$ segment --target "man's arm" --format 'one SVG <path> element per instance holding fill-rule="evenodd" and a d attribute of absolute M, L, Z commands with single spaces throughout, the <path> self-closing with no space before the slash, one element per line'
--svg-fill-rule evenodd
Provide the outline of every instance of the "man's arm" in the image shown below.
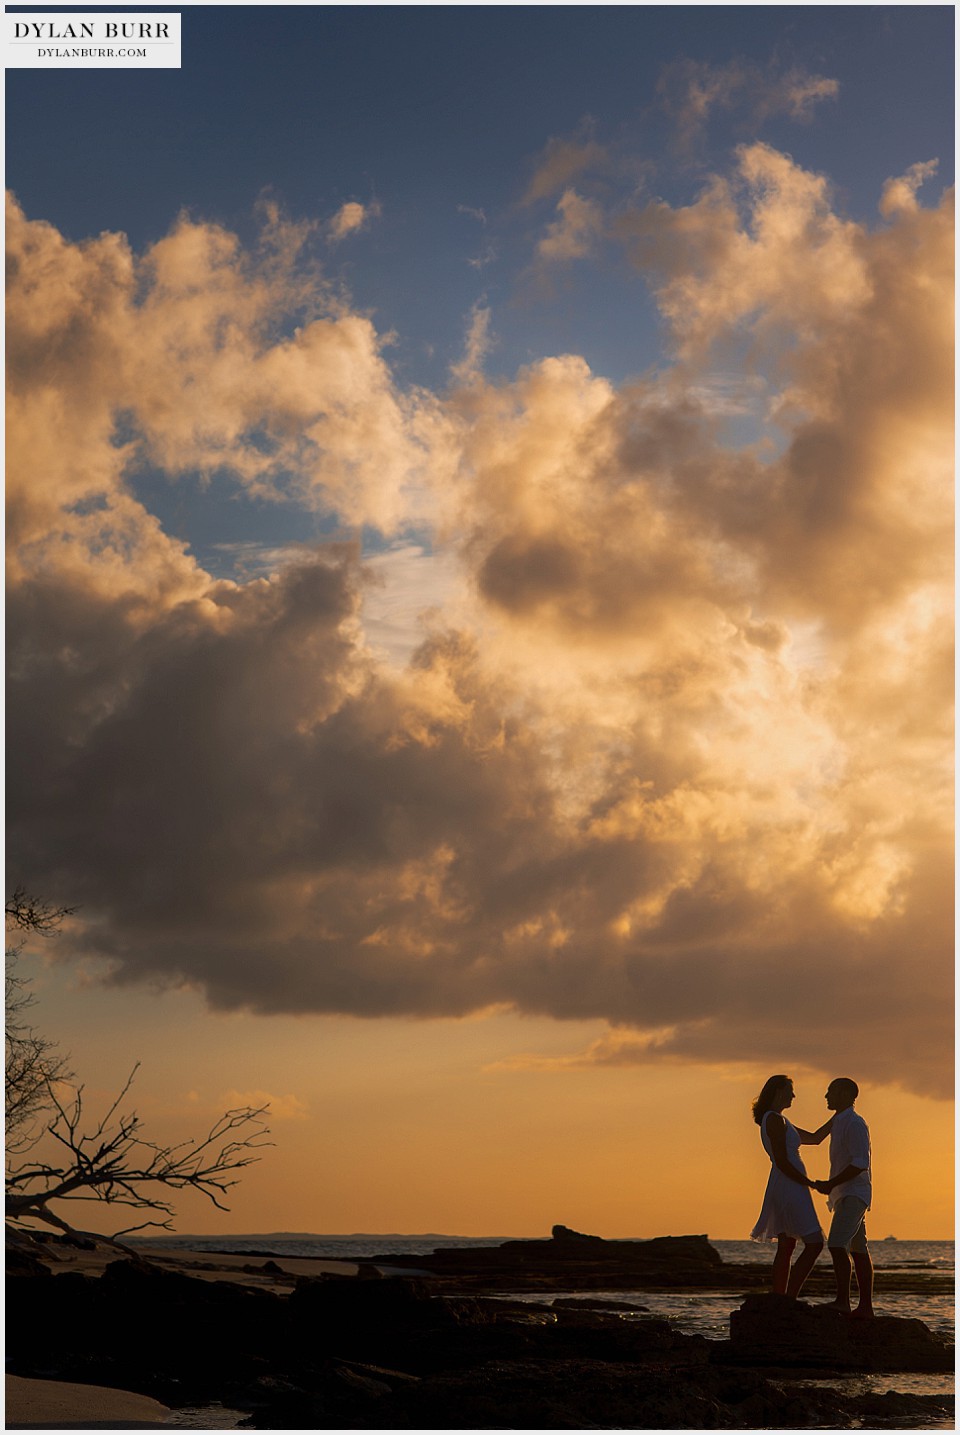
<path fill-rule="evenodd" d="M 812 1144 L 819 1145 L 830 1133 L 832 1129 L 834 1118 L 832 1115 L 828 1121 L 814 1132 L 809 1132 L 801 1128 L 796 1127 L 801 1144 Z"/>
<path fill-rule="evenodd" d="M 785 1124 L 782 1116 L 773 1112 L 768 1118 L 767 1129 L 772 1146 L 774 1163 L 781 1172 L 797 1183 L 811 1189 L 814 1183 L 791 1164 L 787 1156 Z"/>

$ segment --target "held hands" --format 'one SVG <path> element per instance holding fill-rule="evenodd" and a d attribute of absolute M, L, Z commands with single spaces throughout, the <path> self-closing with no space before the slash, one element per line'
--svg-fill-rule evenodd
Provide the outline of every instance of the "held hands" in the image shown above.
<path fill-rule="evenodd" d="M 816 1180 L 812 1182 L 812 1188 L 821 1194 L 826 1195 L 830 1193 L 831 1187 L 829 1182 L 825 1180 Z"/>

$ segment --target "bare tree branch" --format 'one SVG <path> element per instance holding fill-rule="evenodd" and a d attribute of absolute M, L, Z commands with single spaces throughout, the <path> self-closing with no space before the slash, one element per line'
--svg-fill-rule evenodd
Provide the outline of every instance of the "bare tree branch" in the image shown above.
<path fill-rule="evenodd" d="M 66 1058 L 58 1053 L 58 1044 L 37 1032 L 25 1014 L 35 1001 L 27 979 L 17 972 L 16 965 L 29 933 L 46 938 L 56 935 L 62 920 L 77 909 L 53 906 L 29 894 L 19 885 L 5 903 L 6 928 L 26 935 L 5 950 L 5 1114 L 6 1148 L 8 1155 L 25 1153 L 34 1146 L 42 1133 L 42 1119 L 49 1108 L 49 1092 L 55 1083 L 71 1079 Z"/>
<path fill-rule="evenodd" d="M 268 1108 L 240 1108 L 223 1113 L 204 1136 L 164 1146 L 144 1136 L 141 1119 L 136 1112 L 117 1114 L 119 1102 L 130 1087 L 133 1073 L 105 1118 L 87 1133 L 83 1132 L 83 1088 L 78 1088 L 71 1103 L 62 1103 L 53 1092 L 50 1099 L 56 1114 L 45 1131 L 62 1152 L 56 1161 L 35 1162 L 10 1173 L 7 1180 L 6 1215 L 15 1221 L 30 1217 L 46 1220 L 49 1201 L 92 1200 L 138 1210 L 158 1211 L 167 1219 L 154 1223 L 168 1227 L 175 1208 L 164 1192 L 190 1189 L 200 1192 L 220 1210 L 228 1210 L 224 1197 L 239 1181 L 239 1173 L 260 1158 L 259 1150 L 270 1144 L 265 1118 Z"/>
<path fill-rule="evenodd" d="M 5 902 L 5 917 L 8 928 L 44 935 L 52 935 L 58 930 L 65 917 L 73 914 L 79 909 L 75 907 L 57 907 L 27 892 L 24 886 L 19 884 Z"/>
<path fill-rule="evenodd" d="M 247 1167 L 260 1159 L 260 1150 L 268 1145 L 267 1106 L 234 1108 L 220 1115 L 205 1135 L 165 1145 L 148 1139 L 137 1111 L 122 1109 L 140 1066 L 138 1062 L 101 1119 L 88 1119 L 84 1107 L 84 1086 L 74 1086 L 68 1098 L 63 1091 L 72 1081 L 54 1043 L 41 1036 L 22 1017 L 32 999 L 27 980 L 13 970 L 20 946 L 7 951 L 6 1109 L 8 1126 L 6 1189 L 7 1223 L 40 1222 L 127 1250 L 115 1237 L 150 1227 L 173 1230 L 174 1204 L 167 1193 L 188 1190 L 199 1192 L 219 1210 L 228 1210 L 225 1198 Z M 49 1202 L 91 1201 L 157 1214 L 108 1238 L 79 1230 L 49 1208 Z M 19 886 L 6 904 L 7 922 L 16 929 L 50 936 L 72 909 L 55 907 L 29 896 Z M 42 1145 L 43 1157 L 24 1159 Z"/>

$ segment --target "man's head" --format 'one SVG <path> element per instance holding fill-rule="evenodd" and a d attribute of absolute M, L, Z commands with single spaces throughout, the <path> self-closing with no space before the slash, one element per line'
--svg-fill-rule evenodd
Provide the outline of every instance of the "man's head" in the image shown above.
<path fill-rule="evenodd" d="M 841 1077 L 831 1081 L 825 1094 L 825 1099 L 828 1109 L 838 1112 L 845 1110 L 853 1106 L 859 1094 L 859 1087 L 851 1078 Z"/>

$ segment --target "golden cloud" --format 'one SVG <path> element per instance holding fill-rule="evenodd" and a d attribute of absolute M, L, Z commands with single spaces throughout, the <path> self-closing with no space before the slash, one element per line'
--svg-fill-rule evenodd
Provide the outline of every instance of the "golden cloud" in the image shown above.
<path fill-rule="evenodd" d="M 380 205 L 376 203 L 367 206 L 355 201 L 350 201 L 341 206 L 328 225 L 328 235 L 331 242 L 338 242 L 349 234 L 354 233 L 365 227 L 371 219 L 380 217 Z"/>

